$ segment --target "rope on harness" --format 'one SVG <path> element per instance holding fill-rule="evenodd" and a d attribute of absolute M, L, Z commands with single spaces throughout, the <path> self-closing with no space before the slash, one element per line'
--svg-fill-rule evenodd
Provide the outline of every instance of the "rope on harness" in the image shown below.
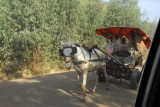
<path fill-rule="evenodd" d="M 67 61 L 63 60 L 66 62 L 64 63 L 68 63 L 72 61 L 72 59 L 71 59 Z"/>

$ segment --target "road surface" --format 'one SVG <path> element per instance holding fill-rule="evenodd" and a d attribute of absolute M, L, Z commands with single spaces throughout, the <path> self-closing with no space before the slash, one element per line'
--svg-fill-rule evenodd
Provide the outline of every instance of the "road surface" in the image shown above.
<path fill-rule="evenodd" d="M 86 96 L 86 102 L 83 103 L 79 101 L 82 97 L 82 91 L 79 86 L 78 83 L 77 79 L 76 72 L 72 71 L 73 72 L 66 72 L 47 75 L 43 76 L 27 78 L 0 82 L 0 107 L 133 107 L 135 100 L 137 92 L 137 90 L 130 89 L 128 81 L 124 80 L 121 81 L 116 79 L 112 78 L 109 79 L 110 86 L 110 90 L 109 91 L 105 89 L 105 83 L 99 83 L 98 85 L 96 94 L 91 94 Z M 89 89 L 93 87 L 94 83 L 94 78 L 91 72 L 88 75 L 87 86 Z"/>

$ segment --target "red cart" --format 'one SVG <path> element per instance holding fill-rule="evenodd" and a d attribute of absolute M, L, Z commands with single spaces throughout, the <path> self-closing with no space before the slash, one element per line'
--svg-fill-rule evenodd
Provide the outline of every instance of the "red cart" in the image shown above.
<path fill-rule="evenodd" d="M 136 89 L 139 82 L 141 76 L 141 72 L 137 69 L 136 70 L 136 66 L 141 65 L 142 65 L 142 54 L 140 51 L 140 50 L 144 44 L 147 50 L 150 46 L 152 41 L 148 35 L 146 35 L 146 33 L 140 29 L 135 27 L 103 27 L 95 30 L 96 34 L 100 35 L 109 40 L 111 40 L 111 44 L 108 46 L 107 51 L 107 52 L 97 47 L 96 48 L 100 50 L 104 53 L 106 54 L 106 71 L 108 74 L 108 75 L 113 77 L 117 79 L 125 79 L 130 81 L 130 84 L 131 88 Z M 99 81 L 103 81 L 104 79 L 103 73 L 101 68 L 98 72 L 99 76 Z M 122 40 L 127 41 L 127 43 L 120 45 L 122 44 L 117 43 L 117 41 L 119 41 Z M 114 38 L 114 42 L 113 40 Z"/>

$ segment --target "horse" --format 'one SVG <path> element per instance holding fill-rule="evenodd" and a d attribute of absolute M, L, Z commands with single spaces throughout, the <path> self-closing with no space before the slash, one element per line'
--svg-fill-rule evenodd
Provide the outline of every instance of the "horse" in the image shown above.
<path fill-rule="evenodd" d="M 86 87 L 87 76 L 88 72 L 92 72 L 95 77 L 96 78 L 94 87 L 92 91 L 92 93 L 94 93 L 96 92 L 96 88 L 98 84 L 98 77 L 97 70 L 100 68 L 102 68 L 103 73 L 106 79 L 106 89 L 109 89 L 108 76 L 107 72 L 106 71 L 106 64 L 105 57 L 104 53 L 103 53 L 97 49 L 90 49 L 90 51 L 85 48 L 86 47 L 81 46 L 77 46 L 72 43 L 74 42 L 61 42 L 61 44 L 63 48 L 59 50 L 60 56 L 63 56 L 64 58 L 65 64 L 66 62 L 66 67 L 67 69 L 71 69 L 71 65 L 73 62 L 73 66 L 77 73 L 78 79 L 79 81 L 84 94 L 83 102 L 84 100 L 85 102 L 85 95 L 86 93 L 90 93 L 88 89 Z M 81 74 L 83 74 L 83 80 L 81 84 L 80 76 L 81 78 Z"/>

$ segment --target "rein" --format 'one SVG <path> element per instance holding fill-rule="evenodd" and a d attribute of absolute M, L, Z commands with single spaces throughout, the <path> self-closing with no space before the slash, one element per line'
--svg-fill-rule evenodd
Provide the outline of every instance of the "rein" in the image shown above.
<path fill-rule="evenodd" d="M 84 57 L 84 61 L 85 59 L 86 61 L 84 53 L 80 47 L 80 49 Z"/>

